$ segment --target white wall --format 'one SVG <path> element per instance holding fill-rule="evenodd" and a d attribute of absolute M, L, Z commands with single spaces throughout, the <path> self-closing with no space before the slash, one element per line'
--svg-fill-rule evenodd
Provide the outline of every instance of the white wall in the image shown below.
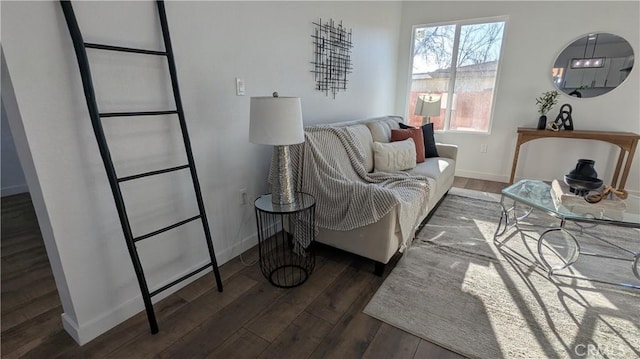
<path fill-rule="evenodd" d="M 573 108 L 574 128 L 581 130 L 599 130 L 640 132 L 640 68 L 638 62 L 640 47 L 640 2 L 559 2 L 527 2 L 511 1 L 489 2 L 480 1 L 464 2 L 428 2 L 403 2 L 403 4 L 396 111 L 404 115 L 408 82 L 411 33 L 413 25 L 507 15 L 508 20 L 505 32 L 503 59 L 496 88 L 492 127 L 490 135 L 443 133 L 436 134 L 437 141 L 459 144 L 457 175 L 494 180 L 507 181 L 510 174 L 518 127 L 535 127 L 537 123 L 535 100 L 543 92 L 554 89 L 551 78 L 551 69 L 556 58 L 563 48 L 582 35 L 592 32 L 607 32 L 621 36 L 630 42 L 636 55 L 635 67 L 625 82 L 612 91 L 599 97 L 578 99 L 561 93 L 558 105 L 547 115 L 551 120 L 555 119 L 561 105 L 568 102 Z M 610 181 L 619 150 L 608 143 L 582 140 L 542 139 L 522 145 L 516 178 L 559 179 L 574 168 L 578 158 L 590 158 L 596 161 L 595 167 L 602 179 Z M 640 158 L 637 152 L 626 189 L 637 191 L 640 189 Z M 480 153 L 480 144 L 488 144 L 488 153 Z"/>
<path fill-rule="evenodd" d="M 252 197 L 267 191 L 266 179 L 270 148 L 248 143 L 249 97 L 269 95 L 276 89 L 282 95 L 301 96 L 305 124 L 346 120 L 392 113 L 394 109 L 401 3 L 293 2 L 170 2 L 166 3 L 184 105 L 199 176 L 219 262 L 223 263 L 256 241 L 251 206 L 241 207 L 238 190 L 246 187 Z M 78 342 L 85 343 L 143 308 L 111 194 L 88 117 L 77 64 L 64 18 L 57 2 L 2 2 L 2 43 L 17 102 L 8 120 L 24 129 L 18 152 L 32 170 L 26 171 L 27 181 L 39 185 L 34 201 L 42 226 L 48 226 L 43 234 L 63 303 L 63 325 Z M 169 83 L 158 79 L 168 75 L 163 62 L 157 58 L 106 53 L 93 50 L 90 56 L 101 111 L 172 108 Z M 105 127 L 118 173 L 124 175 L 184 163 L 180 139 L 175 136 L 175 121 L 170 118 L 130 120 L 105 120 Z M 87 41 L 147 48 L 160 48 L 161 39 L 153 2 L 73 2 Z M 180 173 L 160 179 L 153 178 L 123 187 L 135 234 L 141 234 L 193 215 L 195 206 L 187 176 Z M 335 100 L 315 91 L 310 62 L 314 51 L 311 43 L 312 23 L 320 18 L 340 20 L 353 31 L 353 68 L 347 93 L 339 93 Z M 151 289 L 206 261 L 201 228 L 197 222 L 141 244 L 139 248 Z M 245 79 L 247 96 L 235 97 L 235 76 Z"/>
<path fill-rule="evenodd" d="M 0 176 L 1 190 L 1 196 L 7 196 L 24 192 L 28 192 L 28 187 L 17 154 L 13 138 L 4 107 L 4 102 L 2 102 L 1 111 L 1 127 L 0 131 L 1 137 L 1 152 L 0 150 L 1 158 L 0 162 L 1 164 Z"/>
<path fill-rule="evenodd" d="M 29 188 L 30 196 L 33 202 L 36 215 L 47 253 L 63 308 L 66 308 L 67 315 L 74 315 L 73 306 L 65 274 L 54 238 L 52 225 L 44 198 L 42 184 L 36 170 L 24 125 L 18 106 L 13 86 L 4 54 L 3 46 L 0 50 L 0 61 L 1 71 L 0 75 L 1 87 L 0 91 L 5 112 L 7 116 L 23 172 Z"/>

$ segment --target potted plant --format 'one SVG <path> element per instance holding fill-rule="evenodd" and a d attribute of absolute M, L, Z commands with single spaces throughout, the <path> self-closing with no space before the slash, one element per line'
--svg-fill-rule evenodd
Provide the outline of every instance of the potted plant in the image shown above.
<path fill-rule="evenodd" d="M 538 108 L 538 112 L 542 115 L 539 118 L 537 129 L 541 130 L 545 128 L 547 119 L 546 115 L 558 101 L 559 92 L 554 90 L 555 91 L 548 91 L 543 93 L 541 97 L 536 98 L 536 104 Z"/>

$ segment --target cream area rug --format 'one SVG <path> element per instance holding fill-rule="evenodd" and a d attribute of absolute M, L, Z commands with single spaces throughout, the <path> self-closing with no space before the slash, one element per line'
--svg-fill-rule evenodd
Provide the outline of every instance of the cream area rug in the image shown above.
<path fill-rule="evenodd" d="M 471 358 L 640 358 L 640 290 L 560 276 L 549 279 L 537 260 L 537 238 L 542 229 L 530 225 L 524 233 L 511 229 L 500 238 L 500 243 L 494 243 L 493 238 L 500 214 L 499 196 L 482 193 L 459 193 L 448 195 L 363 311 L 383 321 L 424 339 Z M 558 272 L 562 274 L 640 285 L 631 270 L 631 262 L 582 255 L 572 267 Z M 640 232 L 636 229 L 607 226 L 597 226 L 588 230 L 621 246 L 636 252 L 640 251 Z M 589 236 L 577 234 L 582 250 L 626 258 L 623 251 L 612 249 Z M 528 219 L 530 224 L 551 225 L 559 222 L 545 215 L 534 213 Z M 559 237 L 549 242 L 547 248 L 561 253 L 568 248 Z"/>

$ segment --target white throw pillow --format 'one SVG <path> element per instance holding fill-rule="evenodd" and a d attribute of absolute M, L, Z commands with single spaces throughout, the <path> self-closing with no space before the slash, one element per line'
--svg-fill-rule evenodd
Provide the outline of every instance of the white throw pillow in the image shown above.
<path fill-rule="evenodd" d="M 389 143 L 373 142 L 374 160 L 374 165 L 375 171 L 388 172 L 398 171 L 411 169 L 416 166 L 416 149 L 412 137 L 405 140 Z"/>

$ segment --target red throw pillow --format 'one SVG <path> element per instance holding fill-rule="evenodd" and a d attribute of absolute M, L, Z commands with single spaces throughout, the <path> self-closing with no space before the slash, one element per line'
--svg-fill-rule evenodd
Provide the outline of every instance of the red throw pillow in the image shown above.
<path fill-rule="evenodd" d="M 415 144 L 416 150 L 416 162 L 420 163 L 425 161 L 425 150 L 423 134 L 422 129 L 418 128 L 410 128 L 406 129 L 393 129 L 391 132 L 391 142 L 401 141 L 410 138 L 412 138 Z"/>

